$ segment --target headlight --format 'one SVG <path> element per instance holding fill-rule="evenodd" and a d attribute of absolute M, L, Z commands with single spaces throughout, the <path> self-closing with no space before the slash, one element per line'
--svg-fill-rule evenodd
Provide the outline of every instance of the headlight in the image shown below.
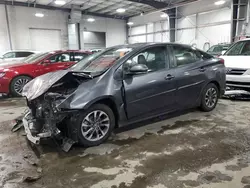
<path fill-rule="evenodd" d="M 5 72 L 1 72 L 0 74 L 0 78 L 4 77 L 5 76 Z"/>

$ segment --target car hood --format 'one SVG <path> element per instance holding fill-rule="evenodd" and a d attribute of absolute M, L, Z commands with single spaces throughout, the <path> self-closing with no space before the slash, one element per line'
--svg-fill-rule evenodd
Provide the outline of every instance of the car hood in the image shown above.
<path fill-rule="evenodd" d="M 36 78 L 32 80 L 24 86 L 22 94 L 24 96 L 30 101 L 38 97 L 44 93 L 54 84 L 63 77 L 70 71 L 66 70 L 60 70 L 62 71 L 58 71 L 45 74 Z"/>
<path fill-rule="evenodd" d="M 219 57 L 225 60 L 225 66 L 231 68 L 235 68 L 250 69 L 250 56 L 221 56 Z"/>
<path fill-rule="evenodd" d="M 83 73 L 74 71 L 68 69 L 66 70 L 62 70 L 45 74 L 36 78 L 32 80 L 24 86 L 23 90 L 22 95 L 26 97 L 28 101 L 34 100 L 35 99 L 42 95 L 50 89 L 53 85 L 64 77 L 68 74 L 81 74 L 81 77 L 84 77 L 89 79 L 92 78 L 91 76 Z"/>

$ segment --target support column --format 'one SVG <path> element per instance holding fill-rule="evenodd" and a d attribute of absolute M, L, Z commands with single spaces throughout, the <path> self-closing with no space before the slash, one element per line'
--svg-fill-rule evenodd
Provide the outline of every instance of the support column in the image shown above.
<path fill-rule="evenodd" d="M 173 9 L 169 9 L 165 12 L 168 14 L 169 18 L 169 25 L 170 29 L 169 27 L 170 33 L 170 42 L 175 42 L 176 40 L 176 15 L 177 17 L 176 13 L 176 9 L 178 8 L 171 8 Z"/>
<path fill-rule="evenodd" d="M 10 50 L 13 50 L 12 41 L 11 35 L 9 22 L 9 18 L 8 13 L 7 6 L 5 3 L 5 8 L 6 20 L 7 26 L 8 36 L 9 40 Z"/>

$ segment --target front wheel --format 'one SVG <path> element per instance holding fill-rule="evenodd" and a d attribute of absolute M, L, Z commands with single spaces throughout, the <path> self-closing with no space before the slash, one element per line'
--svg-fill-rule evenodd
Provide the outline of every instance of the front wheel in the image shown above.
<path fill-rule="evenodd" d="M 10 88 L 11 95 L 16 96 L 14 97 L 18 97 L 22 96 L 22 92 L 23 88 L 28 82 L 32 80 L 33 79 L 27 76 L 19 76 L 15 78 L 14 78 L 11 83 Z"/>
<path fill-rule="evenodd" d="M 115 119 L 113 111 L 106 105 L 102 104 L 95 104 L 83 113 L 80 116 L 77 123 L 78 125 L 78 136 L 80 144 L 81 144 L 88 147 L 98 145 L 104 142 L 111 134 L 115 126 Z"/>
<path fill-rule="evenodd" d="M 216 106 L 218 101 L 219 95 L 218 87 L 215 84 L 211 83 L 207 85 L 202 94 L 201 103 L 201 110 L 205 111 L 206 112 L 212 111 Z"/>

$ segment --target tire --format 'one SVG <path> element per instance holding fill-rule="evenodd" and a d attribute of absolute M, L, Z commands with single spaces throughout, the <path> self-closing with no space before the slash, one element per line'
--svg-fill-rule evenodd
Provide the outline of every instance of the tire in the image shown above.
<path fill-rule="evenodd" d="M 112 132 L 115 126 L 115 117 L 113 112 L 107 105 L 101 104 L 95 104 L 87 110 L 80 114 L 79 118 L 77 121 L 78 132 L 78 136 L 79 144 L 89 147 L 99 145 L 108 139 Z M 96 116 L 95 122 L 94 120 L 94 116 Z M 109 125 L 108 127 L 106 126 Z"/>
<path fill-rule="evenodd" d="M 207 112 L 211 111 L 216 107 L 219 97 L 219 90 L 217 86 L 215 84 L 211 83 L 207 85 L 204 90 L 202 94 L 201 102 L 201 106 L 200 107 L 202 111 Z"/>
<path fill-rule="evenodd" d="M 18 76 L 11 81 L 10 90 L 11 95 L 15 97 L 18 97 L 23 96 L 21 94 L 23 86 L 28 83 L 28 82 L 32 80 L 32 78 L 27 76 Z"/>

